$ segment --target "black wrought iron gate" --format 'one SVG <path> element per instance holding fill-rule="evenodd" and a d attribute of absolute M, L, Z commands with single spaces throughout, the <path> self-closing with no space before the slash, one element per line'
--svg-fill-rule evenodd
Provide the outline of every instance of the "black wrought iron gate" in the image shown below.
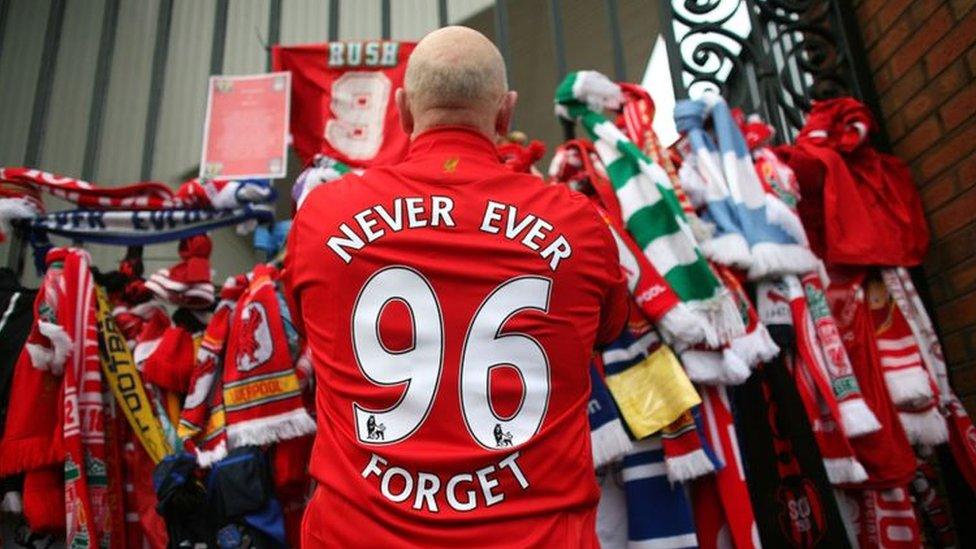
<path fill-rule="evenodd" d="M 675 97 L 685 98 L 707 88 L 721 92 L 732 104 L 759 114 L 776 127 L 779 140 L 790 140 L 803 125 L 803 113 L 809 109 L 812 100 L 848 95 L 861 99 L 878 114 L 875 91 L 864 58 L 864 50 L 854 19 L 854 11 L 849 0 L 660 0 L 663 32 L 668 49 Z"/>

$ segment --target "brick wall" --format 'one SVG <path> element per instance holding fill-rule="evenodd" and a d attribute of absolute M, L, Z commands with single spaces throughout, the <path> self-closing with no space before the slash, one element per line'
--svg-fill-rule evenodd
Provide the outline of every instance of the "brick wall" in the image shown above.
<path fill-rule="evenodd" d="M 942 334 L 954 386 L 971 413 L 976 413 L 976 8 L 976 0 L 853 0 L 878 94 L 882 117 L 895 153 L 910 164 L 920 190 L 932 232 L 932 247 L 924 267 L 935 305 L 935 318 Z"/>

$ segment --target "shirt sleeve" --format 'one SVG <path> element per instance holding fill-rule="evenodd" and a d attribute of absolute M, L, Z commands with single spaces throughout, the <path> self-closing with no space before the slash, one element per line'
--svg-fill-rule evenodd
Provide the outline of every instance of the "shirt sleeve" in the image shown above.
<path fill-rule="evenodd" d="M 292 322 L 297 332 L 304 338 L 306 333 L 304 319 L 302 314 L 301 299 L 302 291 L 310 274 L 308 262 L 302 259 L 308 255 L 302 251 L 303 239 L 303 233 L 307 230 L 301 208 L 294 219 L 286 241 L 286 245 L 283 271 L 281 276 L 284 288 L 284 296 L 291 315 Z"/>
<path fill-rule="evenodd" d="M 606 278 L 605 291 L 600 311 L 600 323 L 597 333 L 596 345 L 601 346 L 609 343 L 616 339 L 623 330 L 629 317 L 632 298 L 628 290 L 626 275 L 621 266 L 616 245 L 608 227 L 597 215 L 599 221 L 598 228 L 602 241 L 603 261 Z"/>

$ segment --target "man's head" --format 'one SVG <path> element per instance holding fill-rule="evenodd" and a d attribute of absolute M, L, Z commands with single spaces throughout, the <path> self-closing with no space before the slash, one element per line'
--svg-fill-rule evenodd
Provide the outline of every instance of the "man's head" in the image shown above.
<path fill-rule="evenodd" d="M 396 100 L 403 129 L 414 136 L 436 126 L 455 125 L 469 126 L 476 129 L 490 138 L 507 133 L 509 124 L 516 100 L 516 92 L 508 90 L 504 61 L 499 51 L 485 36 L 470 28 L 451 26 L 431 32 L 420 41 L 409 58 L 403 88 L 396 91 Z"/>

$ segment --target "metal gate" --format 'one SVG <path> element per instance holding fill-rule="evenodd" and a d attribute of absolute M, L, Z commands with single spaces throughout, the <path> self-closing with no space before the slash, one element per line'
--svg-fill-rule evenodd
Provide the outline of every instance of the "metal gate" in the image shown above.
<path fill-rule="evenodd" d="M 803 125 L 803 115 L 813 100 L 849 95 L 862 100 L 877 114 L 877 100 L 864 57 L 864 50 L 854 19 L 854 11 L 849 0 L 660 0 L 664 36 L 668 49 L 675 95 L 679 99 L 708 88 L 721 92 L 731 104 L 759 114 L 777 129 L 777 137 L 781 142 L 791 140 Z M 886 148 L 887 143 L 883 135 L 879 135 L 879 145 Z"/>

